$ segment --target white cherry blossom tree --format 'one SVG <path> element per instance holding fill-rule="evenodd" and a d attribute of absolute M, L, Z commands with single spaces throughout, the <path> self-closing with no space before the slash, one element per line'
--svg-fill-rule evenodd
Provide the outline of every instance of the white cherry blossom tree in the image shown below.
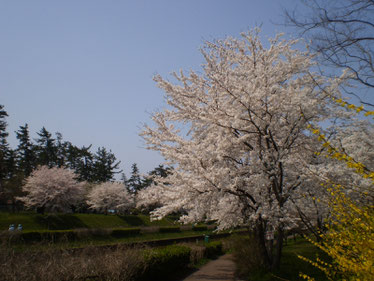
<path fill-rule="evenodd" d="M 157 194 L 149 188 L 149 202 L 154 203 L 154 198 L 160 200 L 161 207 L 152 212 L 153 218 L 160 218 L 175 211 L 184 210 L 188 214 L 181 217 L 181 221 L 188 223 L 204 220 L 217 220 L 220 229 L 243 225 L 251 227 L 258 238 L 264 263 L 270 268 L 279 267 L 285 226 L 295 222 L 295 210 L 290 199 L 295 192 L 305 187 L 306 176 L 303 172 L 304 167 L 311 165 L 314 151 L 314 140 L 306 131 L 307 124 L 315 124 L 329 117 L 331 99 L 327 95 L 339 96 L 338 87 L 342 79 L 327 80 L 310 71 L 313 66 L 313 55 L 292 48 L 298 41 L 285 41 L 279 36 L 269 40 L 270 45 L 267 49 L 260 41 L 257 30 L 243 34 L 241 39 L 230 38 L 207 43 L 202 50 L 205 61 L 202 73 L 192 71 L 187 75 L 182 71 L 174 74 L 174 84 L 157 75 L 154 79 L 165 92 L 168 108 L 152 115 L 155 126 L 145 126 L 142 134 L 149 148 L 160 152 L 171 166 L 175 167 L 170 176 L 157 181 Z M 265 232 L 270 230 L 277 232 L 275 253 L 266 248 Z M 142 202 L 146 201 L 144 193 Z"/>
<path fill-rule="evenodd" d="M 65 168 L 60 168 L 56 167 L 50 168 L 47 166 L 41 166 L 32 172 L 30 176 L 26 180 L 22 190 L 26 195 L 17 199 L 23 202 L 26 208 L 37 208 L 40 212 L 44 213 L 44 211 L 59 212 L 71 212 L 75 206 L 76 206 L 83 200 L 85 191 L 85 183 L 76 181 L 77 176 L 73 171 Z"/>
<path fill-rule="evenodd" d="M 109 209 L 114 210 L 119 213 L 124 213 L 130 209 L 134 206 L 134 201 L 133 197 L 127 190 L 123 183 L 115 182 L 106 182 L 94 186 L 88 194 L 86 203 L 90 206 L 89 208 L 97 211 L 106 213 Z"/>

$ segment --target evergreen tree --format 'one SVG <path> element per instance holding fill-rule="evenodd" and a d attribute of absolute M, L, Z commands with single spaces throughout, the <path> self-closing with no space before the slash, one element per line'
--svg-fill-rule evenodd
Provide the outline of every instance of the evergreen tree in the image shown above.
<path fill-rule="evenodd" d="M 145 188 L 153 184 L 154 182 L 153 177 L 157 176 L 160 177 L 164 178 L 168 176 L 171 172 L 172 168 L 171 167 L 167 167 L 165 168 L 161 163 L 160 165 L 148 173 L 149 176 L 142 179 L 142 187 L 140 188 Z M 157 184 L 156 182 L 155 184 Z"/>
<path fill-rule="evenodd" d="M 57 166 L 61 168 L 61 167 L 68 166 L 67 160 L 68 162 L 67 156 L 68 152 L 68 148 L 71 143 L 66 141 L 63 141 L 63 137 L 61 133 L 57 132 L 56 133 L 56 162 Z"/>
<path fill-rule="evenodd" d="M 58 166 L 57 165 L 57 153 L 56 140 L 52 138 L 52 135 L 44 127 L 40 130 L 41 131 L 37 133 L 39 137 L 40 138 L 36 139 L 37 145 L 37 164 L 40 165 L 46 165 L 50 167 Z"/>
<path fill-rule="evenodd" d="M 113 154 L 111 150 L 109 152 L 103 147 L 99 147 L 94 157 L 93 172 L 93 176 L 92 181 L 97 182 L 104 182 L 113 180 L 115 174 L 122 172 L 123 171 L 115 171 L 120 168 L 119 167 L 120 161 L 116 162 L 116 158 L 114 154 Z"/>
<path fill-rule="evenodd" d="M 79 176 L 78 175 L 79 180 L 91 182 L 93 182 L 94 166 L 94 157 L 90 151 L 91 145 L 87 147 L 83 146 L 82 148 L 79 148 L 75 146 L 70 144 L 68 148 L 68 161 L 71 169 L 74 169 Z"/>
<path fill-rule="evenodd" d="M 20 126 L 19 130 L 15 132 L 16 134 L 16 138 L 17 138 L 19 142 L 18 146 L 16 150 L 17 154 L 17 162 L 18 170 L 23 172 L 23 173 L 25 177 L 29 176 L 35 167 L 36 158 L 34 145 L 32 144 L 29 133 L 28 124 L 25 124 L 25 126 Z"/>
<path fill-rule="evenodd" d="M 0 105 L 0 201 L 4 201 L 10 198 L 9 195 L 13 193 L 12 184 L 12 179 L 16 174 L 16 162 L 15 153 L 9 146 L 8 141 L 7 143 L 8 132 L 6 131 L 7 123 L 5 119 L 8 115 L 4 109 L 4 105 Z"/>
<path fill-rule="evenodd" d="M 129 191 L 130 192 L 135 194 L 140 190 L 143 188 L 143 182 L 140 176 L 139 171 L 139 170 L 136 163 L 133 163 L 131 167 L 131 176 L 127 182 L 127 187 Z"/>

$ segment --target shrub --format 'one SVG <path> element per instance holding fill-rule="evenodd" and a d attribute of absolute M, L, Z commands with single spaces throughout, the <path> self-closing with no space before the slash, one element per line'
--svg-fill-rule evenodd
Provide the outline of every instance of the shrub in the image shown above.
<path fill-rule="evenodd" d="M 77 233 L 72 230 L 58 230 L 56 231 L 38 231 L 22 232 L 20 235 L 22 240 L 26 242 L 38 242 L 45 241 L 49 242 L 64 241 L 72 241 L 76 239 L 77 237 Z"/>
<path fill-rule="evenodd" d="M 132 236 L 140 234 L 140 228 L 120 228 L 116 229 L 113 229 L 111 235 L 112 236 L 116 238 L 120 238 L 125 237 Z"/>
<path fill-rule="evenodd" d="M 214 242 L 206 243 L 205 246 L 206 247 L 205 252 L 205 257 L 210 258 L 215 258 L 222 254 L 223 254 L 223 249 L 222 242 L 218 241 L 216 241 Z"/>
<path fill-rule="evenodd" d="M 207 226 L 203 225 L 195 225 L 197 226 L 193 226 L 192 230 L 195 231 L 204 231 L 208 229 Z"/>
<path fill-rule="evenodd" d="M 169 233 L 180 232 L 180 227 L 177 227 L 172 226 L 168 227 L 160 227 L 159 232 L 162 233 Z"/>
<path fill-rule="evenodd" d="M 180 271 L 188 267 L 190 260 L 191 249 L 187 246 L 175 245 L 159 248 L 155 248 L 150 250 L 146 250 L 144 253 L 146 268 L 144 275 L 141 280 L 161 280 L 171 273 Z"/>
<path fill-rule="evenodd" d="M 98 238 L 101 237 L 106 237 L 110 235 L 112 231 L 110 230 L 112 229 L 98 228 L 91 228 L 93 229 L 88 228 L 85 228 L 81 229 L 77 229 L 73 231 L 77 234 L 77 239 L 81 240 L 86 239 L 88 239 L 94 237 Z"/>

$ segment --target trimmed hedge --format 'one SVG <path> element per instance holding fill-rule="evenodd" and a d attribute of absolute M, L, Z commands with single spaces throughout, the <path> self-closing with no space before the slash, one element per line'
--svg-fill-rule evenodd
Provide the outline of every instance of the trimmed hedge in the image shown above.
<path fill-rule="evenodd" d="M 20 233 L 20 238 L 26 242 L 31 242 L 50 241 L 72 241 L 76 239 L 77 239 L 77 234 L 75 231 L 71 230 L 57 230 L 53 231 L 36 231 L 24 232 Z"/>
<path fill-rule="evenodd" d="M 132 236 L 140 234 L 140 228 L 116 228 L 118 229 L 113 229 L 111 235 L 112 237 L 119 238 Z"/>
<path fill-rule="evenodd" d="M 195 226 L 193 226 L 192 230 L 195 231 L 204 231 L 208 229 L 208 227 L 204 225 L 199 225 L 201 226 L 197 225 Z"/>
<path fill-rule="evenodd" d="M 144 251 L 144 256 L 146 267 L 141 279 L 142 280 L 161 280 L 172 273 L 178 272 L 188 267 L 190 260 L 191 249 L 188 246 L 174 245 L 164 247 L 160 248 L 156 248 Z"/>
<path fill-rule="evenodd" d="M 216 242 L 210 242 L 205 244 L 206 249 L 205 250 L 205 257 L 208 258 L 215 258 L 223 254 L 223 247 L 222 242 L 218 241 L 214 241 Z"/>
<path fill-rule="evenodd" d="M 160 227 L 159 232 L 162 233 L 173 233 L 182 231 L 180 229 L 180 227 L 176 227 L 173 226 L 169 227 Z"/>

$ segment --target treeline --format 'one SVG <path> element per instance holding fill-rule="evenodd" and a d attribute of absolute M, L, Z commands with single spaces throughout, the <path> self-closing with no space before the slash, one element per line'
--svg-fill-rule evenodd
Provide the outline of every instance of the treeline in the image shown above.
<path fill-rule="evenodd" d="M 73 170 L 77 175 L 78 180 L 96 184 L 115 180 L 115 175 L 122 172 L 119 168 L 120 162 L 116 158 L 113 152 L 103 147 L 99 147 L 96 152 L 91 152 L 91 145 L 79 147 L 68 141 L 64 140 L 62 134 L 57 131 L 53 136 L 44 126 L 37 134 L 37 138 L 31 139 L 28 124 L 22 126 L 15 132 L 18 143 L 16 148 L 11 148 L 7 140 L 8 135 L 6 118 L 8 117 L 8 113 L 4 110 L 4 106 L 0 104 L 0 204 L 4 204 L 10 200 L 14 206 L 16 202 L 16 197 L 22 195 L 22 185 L 27 177 L 39 166 L 58 167 L 64 167 Z M 153 170 L 149 172 L 147 176 L 140 175 L 136 162 L 131 167 L 131 172 L 128 179 L 124 172 L 121 180 L 130 193 L 135 194 L 140 190 L 152 184 L 152 176 L 158 176 L 165 177 L 169 172 L 171 168 L 160 165 Z"/>
<path fill-rule="evenodd" d="M 34 169 L 39 166 L 58 167 L 65 167 L 74 170 L 77 175 L 79 180 L 95 183 L 106 182 L 114 179 L 115 174 L 120 173 L 119 166 L 120 163 L 112 152 L 104 147 L 99 147 L 95 153 L 91 151 L 91 145 L 79 147 L 64 139 L 61 133 L 57 132 L 54 136 L 44 127 L 37 133 L 38 138 L 31 140 L 28 124 L 22 126 L 15 132 L 18 143 L 17 147 L 13 149 L 9 146 L 7 139 L 8 135 L 6 118 L 8 115 L 3 105 L 0 105 L 0 200 L 3 201 L 11 200 L 20 193 L 22 183 L 25 178 L 29 176 Z"/>

